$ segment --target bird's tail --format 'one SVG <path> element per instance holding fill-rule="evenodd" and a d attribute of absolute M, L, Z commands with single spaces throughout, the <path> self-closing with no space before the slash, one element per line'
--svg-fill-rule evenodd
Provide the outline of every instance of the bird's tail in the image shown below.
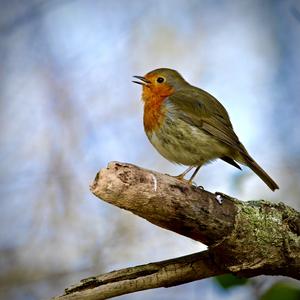
<path fill-rule="evenodd" d="M 252 169 L 252 171 L 256 173 L 265 183 L 272 191 L 275 191 L 277 189 L 279 189 L 279 187 L 274 181 L 254 160 L 250 155 L 246 154 L 244 154 L 243 157 L 244 162 L 248 167 Z"/>

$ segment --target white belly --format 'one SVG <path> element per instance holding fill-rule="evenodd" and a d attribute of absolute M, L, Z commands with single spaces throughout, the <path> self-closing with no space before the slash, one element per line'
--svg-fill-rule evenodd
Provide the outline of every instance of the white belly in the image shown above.
<path fill-rule="evenodd" d="M 163 126 L 158 130 L 148 134 L 147 135 L 150 141 L 160 154 L 170 161 L 184 165 L 195 166 L 201 165 L 220 157 L 225 156 L 227 151 L 226 147 L 211 136 L 200 129 L 196 127 L 193 127 L 181 120 L 176 120 L 176 124 L 168 124 Z"/>

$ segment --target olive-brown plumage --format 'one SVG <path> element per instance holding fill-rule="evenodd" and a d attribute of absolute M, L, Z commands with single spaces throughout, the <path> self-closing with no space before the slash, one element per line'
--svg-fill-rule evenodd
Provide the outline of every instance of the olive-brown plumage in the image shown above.
<path fill-rule="evenodd" d="M 144 103 L 144 127 L 146 134 L 150 141 L 160 154 L 170 161 L 180 164 L 190 166 L 187 171 L 177 177 L 183 179 L 184 175 L 194 167 L 197 168 L 190 180 L 190 183 L 201 166 L 213 160 L 219 158 L 240 169 L 238 163 L 245 165 L 252 169 L 269 187 L 273 191 L 279 187 L 270 177 L 253 159 L 239 140 L 233 129 L 230 119 L 226 110 L 218 100 L 205 91 L 189 84 L 183 78 L 177 71 L 165 68 L 160 68 L 147 73 L 144 77 L 138 76 L 134 76 L 142 81 L 135 82 L 143 85 L 142 99 Z"/>

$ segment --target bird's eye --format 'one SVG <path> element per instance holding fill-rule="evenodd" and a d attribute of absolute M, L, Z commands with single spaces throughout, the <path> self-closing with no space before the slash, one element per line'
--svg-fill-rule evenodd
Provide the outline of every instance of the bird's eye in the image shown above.
<path fill-rule="evenodd" d="M 162 77 L 158 77 L 157 80 L 158 83 L 163 83 L 165 79 Z"/>

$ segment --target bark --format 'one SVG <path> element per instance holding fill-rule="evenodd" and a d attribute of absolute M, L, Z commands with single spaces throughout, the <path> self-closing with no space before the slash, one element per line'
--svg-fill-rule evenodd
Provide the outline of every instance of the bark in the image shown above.
<path fill-rule="evenodd" d="M 53 299 L 57 300 L 68 299 L 97 300 L 106 299 L 117 296 L 142 290 L 161 287 L 169 287 L 225 273 L 224 271 L 212 261 L 208 251 L 198 253 L 164 261 L 128 268 L 89 278 L 83 280 L 79 283 L 65 290 L 65 295 Z"/>
<path fill-rule="evenodd" d="M 91 191 L 99 198 L 118 207 L 128 210 L 146 219 L 154 224 L 208 245 L 208 250 L 203 252 L 162 262 L 153 263 L 117 271 L 87 279 L 71 288 L 66 290 L 66 294 L 54 299 L 103 299 L 150 288 L 173 286 L 179 284 L 230 272 L 240 276 L 249 277 L 260 275 L 285 275 L 293 278 L 300 279 L 300 213 L 282 203 L 272 203 L 264 200 L 243 202 L 223 194 L 213 194 L 195 186 L 191 186 L 170 176 L 151 171 L 126 163 L 112 162 L 98 173 L 91 187 Z"/>

